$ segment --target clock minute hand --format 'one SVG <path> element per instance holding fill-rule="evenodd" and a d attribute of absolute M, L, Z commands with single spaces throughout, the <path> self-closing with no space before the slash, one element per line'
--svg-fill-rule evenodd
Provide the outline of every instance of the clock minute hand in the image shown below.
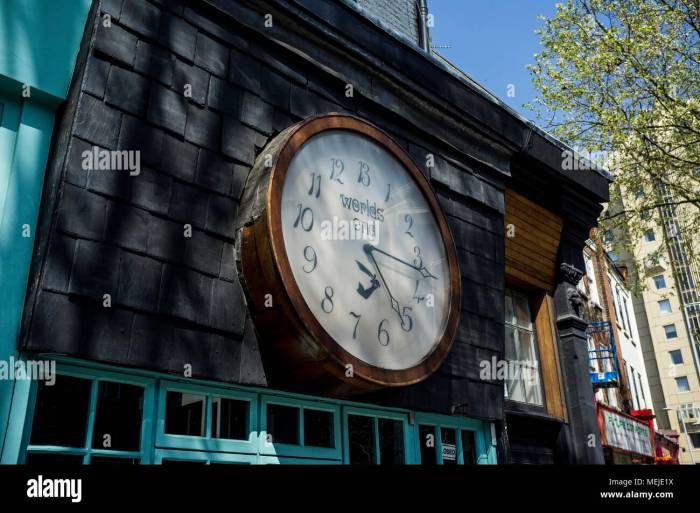
<path fill-rule="evenodd" d="M 369 246 L 369 251 L 370 252 L 375 251 L 384 255 L 417 271 L 425 278 L 431 277 L 429 278 L 437 279 L 437 277 L 430 273 L 424 265 L 420 267 L 412 264 L 385 251 L 375 246 L 366 243 L 365 248 Z M 366 248 L 364 252 L 368 251 Z"/>
<path fill-rule="evenodd" d="M 365 244 L 363 247 L 363 250 L 377 271 L 377 273 L 389 297 L 392 308 L 398 315 L 403 324 L 403 318 L 401 314 L 400 305 L 391 292 L 372 253 L 373 246 L 369 244 Z"/>

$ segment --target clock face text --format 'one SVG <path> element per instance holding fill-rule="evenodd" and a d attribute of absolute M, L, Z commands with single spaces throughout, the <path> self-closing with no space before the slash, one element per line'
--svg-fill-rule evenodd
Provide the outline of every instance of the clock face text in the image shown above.
<path fill-rule="evenodd" d="M 422 192 L 402 163 L 387 150 L 364 135 L 348 130 L 326 130 L 307 140 L 291 160 L 284 180 L 281 207 L 282 232 L 288 260 L 295 280 L 307 305 L 324 330 L 345 350 L 365 363 L 384 369 L 403 370 L 417 365 L 431 354 L 443 335 L 449 311 L 450 279 L 445 247 L 437 222 Z"/>

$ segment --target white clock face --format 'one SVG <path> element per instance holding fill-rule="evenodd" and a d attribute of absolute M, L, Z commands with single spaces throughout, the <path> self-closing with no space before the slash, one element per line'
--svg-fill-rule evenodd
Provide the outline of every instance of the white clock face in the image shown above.
<path fill-rule="evenodd" d="M 436 220 L 424 196 L 410 174 L 392 154 L 371 139 L 353 131 L 339 129 L 324 131 L 308 139 L 291 160 L 283 186 L 281 209 L 282 231 L 288 259 L 296 282 L 310 310 L 327 333 L 345 350 L 367 364 L 390 370 L 403 370 L 414 366 L 429 356 L 440 341 L 448 318 L 450 291 L 449 268 L 444 245 Z"/>

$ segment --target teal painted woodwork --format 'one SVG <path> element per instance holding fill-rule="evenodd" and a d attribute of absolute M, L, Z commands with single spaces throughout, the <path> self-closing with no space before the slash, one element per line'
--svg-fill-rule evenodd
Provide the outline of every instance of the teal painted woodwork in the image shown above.
<path fill-rule="evenodd" d="M 380 407 L 367 404 L 278 391 L 264 388 L 212 383 L 132 369 L 127 370 L 65 358 L 58 358 L 57 370 L 59 374 L 92 380 L 89 420 L 85 444 L 81 447 L 44 446 L 28 445 L 37 385 L 33 382 L 25 403 L 20 409 L 27 412 L 23 428 L 16 438 L 23 440 L 15 450 L 16 460 L 7 459 L 4 463 L 23 462 L 26 452 L 71 454 L 82 456 L 84 463 L 89 463 L 93 456 L 127 457 L 139 459 L 142 464 L 159 464 L 166 460 L 199 462 L 205 464 L 349 464 L 348 415 L 362 415 L 372 419 L 374 427 L 375 462 L 381 463 L 378 423 L 380 419 L 400 420 L 404 439 L 404 461 L 408 464 L 420 463 L 419 425 L 430 425 L 436 428 L 447 427 L 474 432 L 477 464 L 496 464 L 495 447 L 491 445 L 490 423 L 464 417 L 415 413 L 401 409 Z M 140 385 L 144 387 L 144 400 L 140 452 L 131 452 L 96 449 L 91 447 L 98 384 L 101 380 Z M 165 433 L 166 415 L 166 395 L 169 390 L 206 396 L 205 436 L 200 437 L 169 434 Z M 247 440 L 229 440 L 212 438 L 212 400 L 215 396 L 246 401 L 250 404 L 248 423 L 249 436 Z M 299 408 L 300 445 L 267 443 L 266 408 L 269 403 Z M 303 412 L 310 409 L 327 411 L 333 414 L 334 448 L 304 447 Z M 461 439 L 458 438 L 458 464 L 462 464 Z"/>
<path fill-rule="evenodd" d="M 340 417 L 340 404 L 321 400 L 311 401 L 277 395 L 262 395 L 260 403 L 260 423 L 261 429 L 259 439 L 259 451 L 260 455 L 315 458 L 340 461 L 342 445 Z M 268 438 L 267 425 L 267 407 L 271 404 L 298 408 L 299 413 L 298 418 L 299 422 L 298 429 L 300 440 L 299 445 L 278 443 Z M 334 446 L 330 448 L 314 447 L 306 445 L 304 429 L 304 415 L 306 410 L 318 410 L 332 413 L 333 437 Z"/>
<path fill-rule="evenodd" d="M 17 339 L 26 291 L 47 159 L 54 124 L 55 110 L 67 94 L 79 49 L 91 0 L 2 0 L 0 4 L 0 305 L 0 360 L 7 362 L 12 357 L 17 357 Z M 22 430 L 20 409 L 28 402 L 29 386 L 2 379 L 0 383 L 0 461 L 11 461 L 17 458 L 18 433 Z"/>
<path fill-rule="evenodd" d="M 26 84 L 59 102 L 66 97 L 70 80 L 72 75 L 91 0 L 3 0 L 0 4 L 0 74 L 13 80 L 19 86 Z"/>

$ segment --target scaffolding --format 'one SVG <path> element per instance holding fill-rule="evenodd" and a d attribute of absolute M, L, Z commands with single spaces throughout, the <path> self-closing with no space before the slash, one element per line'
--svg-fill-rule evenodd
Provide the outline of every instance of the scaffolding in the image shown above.
<path fill-rule="evenodd" d="M 608 321 L 590 322 L 587 331 L 587 336 L 593 341 L 592 348 L 589 343 L 589 352 L 590 377 L 594 389 L 619 387 L 620 381 L 620 375 L 614 335 L 612 323 Z"/>

